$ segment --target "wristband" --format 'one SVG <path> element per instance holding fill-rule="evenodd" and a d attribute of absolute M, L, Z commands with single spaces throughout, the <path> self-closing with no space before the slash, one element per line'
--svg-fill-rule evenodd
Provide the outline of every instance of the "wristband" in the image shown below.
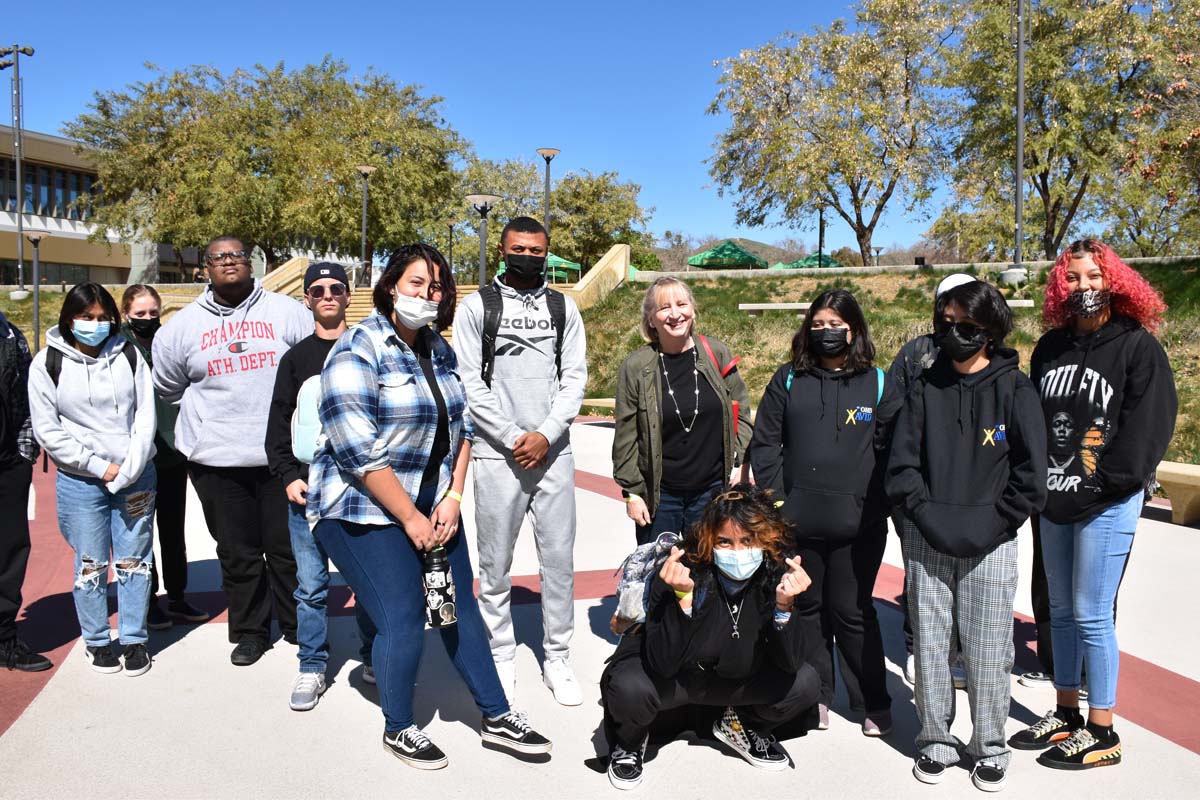
<path fill-rule="evenodd" d="M 642 499 L 638 496 L 633 494 L 630 494 L 624 499 L 627 504 L 636 500 Z"/>
<path fill-rule="evenodd" d="M 463 500 L 462 495 L 458 492 L 452 489 L 447 491 L 446 496 L 453 499 L 461 504 Z"/>
<path fill-rule="evenodd" d="M 678 600 L 688 600 L 692 599 L 693 595 L 693 591 L 681 592 L 678 589 L 673 592 Z"/>

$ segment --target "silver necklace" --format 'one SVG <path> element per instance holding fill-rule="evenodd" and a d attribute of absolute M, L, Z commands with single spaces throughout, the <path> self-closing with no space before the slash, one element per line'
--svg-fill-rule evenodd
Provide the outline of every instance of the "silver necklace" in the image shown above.
<path fill-rule="evenodd" d="M 698 358 L 695 347 L 693 347 L 693 374 L 695 382 L 694 394 L 695 398 L 695 406 L 691 424 L 685 426 L 679 405 L 675 397 L 674 389 L 671 387 L 663 353 L 659 351 L 659 356 L 665 382 L 680 424 L 686 433 L 690 434 L 696 423 L 699 412 L 699 397 Z"/>
<path fill-rule="evenodd" d="M 740 617 L 744 606 L 733 603 L 729 603 L 728 608 L 731 618 L 733 624 L 733 628 L 731 638 L 736 640 L 740 639 L 739 624 Z"/>

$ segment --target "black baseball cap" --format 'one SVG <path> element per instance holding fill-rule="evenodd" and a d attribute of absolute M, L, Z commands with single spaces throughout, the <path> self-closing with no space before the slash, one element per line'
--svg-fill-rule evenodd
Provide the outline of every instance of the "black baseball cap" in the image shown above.
<path fill-rule="evenodd" d="M 349 282 L 346 271 L 342 265 L 332 262 L 313 262 L 307 269 L 305 274 L 303 288 L 306 293 L 313 282 L 326 278 L 330 278 L 340 281 L 349 288 Z"/>

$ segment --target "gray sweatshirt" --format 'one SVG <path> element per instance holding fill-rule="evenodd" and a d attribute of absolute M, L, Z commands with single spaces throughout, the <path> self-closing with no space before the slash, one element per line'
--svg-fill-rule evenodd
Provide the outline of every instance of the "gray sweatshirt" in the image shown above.
<path fill-rule="evenodd" d="M 181 407 L 175 430 L 175 447 L 191 461 L 213 467 L 249 467 L 267 465 L 264 442 L 268 415 L 278 364 L 285 351 L 313 333 L 313 316 L 300 302 L 281 294 L 265 291 L 256 279 L 252 293 L 234 309 L 218 304 L 209 286 L 201 296 L 172 316 L 153 339 L 154 386 L 165 400 Z"/>
<path fill-rule="evenodd" d="M 140 356 L 136 359 L 136 371 L 131 371 L 127 359 L 121 352 L 127 340 L 119 334 L 108 337 L 96 359 L 86 355 L 65 342 L 55 325 L 46 334 L 48 347 L 35 356 L 29 374 L 29 400 L 35 438 L 62 471 L 75 475 L 102 478 L 112 462 L 120 465 L 118 475 L 104 487 L 114 494 L 137 480 L 154 454 L 156 419 L 151 371 Z M 47 354 L 52 349 L 63 353 L 57 388 L 46 369 Z"/>
<path fill-rule="evenodd" d="M 558 453 L 570 451 L 569 427 L 580 410 L 587 383 L 585 334 L 580 314 L 571 296 L 566 296 L 566 323 L 561 354 L 562 378 L 558 379 L 555 357 L 555 336 L 543 286 L 527 291 L 513 290 L 498 279 L 493 282 L 503 298 L 503 312 L 497 338 L 491 388 L 484 383 L 481 375 L 483 312 L 482 298 L 476 293 L 461 301 L 453 324 L 454 343 L 476 433 L 471 456 L 494 459 L 508 458 L 518 437 L 529 430 L 544 434 L 550 445 L 548 458 L 553 459 Z"/>

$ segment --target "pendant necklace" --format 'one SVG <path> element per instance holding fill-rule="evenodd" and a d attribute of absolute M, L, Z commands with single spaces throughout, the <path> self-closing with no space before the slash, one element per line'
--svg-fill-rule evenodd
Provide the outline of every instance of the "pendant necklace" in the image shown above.
<path fill-rule="evenodd" d="M 675 409 L 680 425 L 687 434 L 691 433 L 698 417 L 699 409 L 699 397 L 698 358 L 695 347 L 693 347 L 693 374 L 695 382 L 694 394 L 695 398 L 695 406 L 691 424 L 685 426 L 678 401 L 675 398 L 670 382 L 663 353 L 659 351 L 659 356 L 667 389 Z"/>
<path fill-rule="evenodd" d="M 741 638 L 738 625 L 743 607 L 738 604 L 730 603 L 728 607 L 733 625 L 733 628 L 731 638 L 736 640 Z"/>

